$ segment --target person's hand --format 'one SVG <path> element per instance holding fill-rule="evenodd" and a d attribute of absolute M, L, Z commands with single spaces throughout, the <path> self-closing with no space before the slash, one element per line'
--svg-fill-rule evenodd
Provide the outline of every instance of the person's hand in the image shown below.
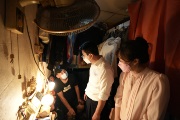
<path fill-rule="evenodd" d="M 76 114 L 73 108 L 70 108 L 67 114 L 71 116 L 77 115 Z"/>
<path fill-rule="evenodd" d="M 82 105 L 84 104 L 84 101 L 82 99 L 78 99 L 78 103 Z"/>
<path fill-rule="evenodd" d="M 86 102 L 87 98 L 87 95 L 85 93 L 84 95 L 84 99 Z"/>
<path fill-rule="evenodd" d="M 55 91 L 53 89 L 51 92 L 50 90 L 50 94 L 54 96 L 55 96 Z"/>
<path fill-rule="evenodd" d="M 92 119 L 93 120 L 100 120 L 100 115 L 96 114 L 93 114 Z"/>

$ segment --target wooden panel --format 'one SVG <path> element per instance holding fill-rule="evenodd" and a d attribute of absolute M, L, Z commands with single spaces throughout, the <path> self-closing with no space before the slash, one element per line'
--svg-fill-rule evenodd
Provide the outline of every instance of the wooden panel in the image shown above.
<path fill-rule="evenodd" d="M 98 17 L 98 21 L 102 21 L 103 22 L 110 18 L 113 14 L 113 13 L 106 12 L 104 11 L 100 11 L 100 16 Z"/>
<path fill-rule="evenodd" d="M 117 15 L 114 15 L 107 20 L 105 21 L 108 25 L 110 28 L 116 25 L 125 18 L 125 16 L 119 15 L 115 14 Z"/>
<path fill-rule="evenodd" d="M 115 0 L 96 0 L 96 1 L 100 7 L 101 11 L 100 15 L 98 19 L 98 21 L 102 21 L 108 24 L 108 26 L 112 27 L 116 25 L 122 21 L 124 19 L 128 17 L 129 17 L 127 9 L 128 3 L 132 2 L 130 1 L 132 0 L 117 0 L 119 1 Z"/>

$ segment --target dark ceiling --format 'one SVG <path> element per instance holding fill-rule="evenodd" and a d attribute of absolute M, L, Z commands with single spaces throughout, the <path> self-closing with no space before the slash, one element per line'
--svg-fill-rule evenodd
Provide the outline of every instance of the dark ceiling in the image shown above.
<path fill-rule="evenodd" d="M 136 0 L 95 0 L 99 6 L 100 8 L 100 14 L 97 20 L 99 22 L 105 22 L 108 26 L 110 28 L 114 27 L 123 22 L 129 20 L 128 8 L 128 4 L 133 2 Z M 80 0 L 20 0 L 20 2 L 21 6 L 25 6 L 31 4 L 42 4 L 44 6 L 49 6 L 47 5 L 54 6 L 68 6 L 68 4 L 72 4 Z"/>

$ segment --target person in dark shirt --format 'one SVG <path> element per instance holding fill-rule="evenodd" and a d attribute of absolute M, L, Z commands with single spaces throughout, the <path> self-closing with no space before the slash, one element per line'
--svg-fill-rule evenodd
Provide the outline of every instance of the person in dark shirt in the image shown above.
<path fill-rule="evenodd" d="M 80 97 L 80 91 L 77 83 L 76 80 L 74 80 L 72 75 L 68 75 L 68 72 L 64 69 L 56 69 L 55 72 L 56 77 L 55 82 L 55 83 L 56 101 L 55 106 L 62 111 L 62 113 L 61 120 L 62 118 L 66 119 L 70 117 L 71 118 L 76 116 L 77 111 L 82 111 L 82 110 L 84 107 L 84 102 Z"/>

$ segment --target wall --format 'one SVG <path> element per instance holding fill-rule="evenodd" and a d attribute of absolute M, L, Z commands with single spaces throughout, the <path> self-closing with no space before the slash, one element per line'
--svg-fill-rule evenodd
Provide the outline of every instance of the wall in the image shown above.
<path fill-rule="evenodd" d="M 26 26 L 25 26 L 23 35 L 18 35 L 19 47 L 19 61 L 20 65 L 18 67 L 18 49 L 17 38 L 17 34 L 13 33 L 11 33 L 11 40 L 10 37 L 10 31 L 6 29 L 5 24 L 4 26 L 5 20 L 5 1 L 7 0 L 1 0 L 0 3 L 0 120 L 16 120 L 16 114 L 20 105 L 21 105 L 23 101 L 22 90 L 22 86 L 24 86 L 27 81 L 34 76 L 36 77 L 37 71 L 37 67 L 35 63 L 31 52 L 30 43 L 27 35 Z M 30 36 L 32 40 L 32 44 L 34 45 L 37 40 L 37 28 L 33 22 L 31 21 L 33 21 L 35 17 L 35 13 L 37 9 L 36 5 L 32 5 L 30 6 L 26 6 L 25 9 L 25 14 L 27 18 L 27 21 L 30 33 Z M 14 55 L 14 62 L 10 64 L 11 45 L 12 43 L 12 52 Z M 22 78 L 18 80 L 19 69 Z"/>

